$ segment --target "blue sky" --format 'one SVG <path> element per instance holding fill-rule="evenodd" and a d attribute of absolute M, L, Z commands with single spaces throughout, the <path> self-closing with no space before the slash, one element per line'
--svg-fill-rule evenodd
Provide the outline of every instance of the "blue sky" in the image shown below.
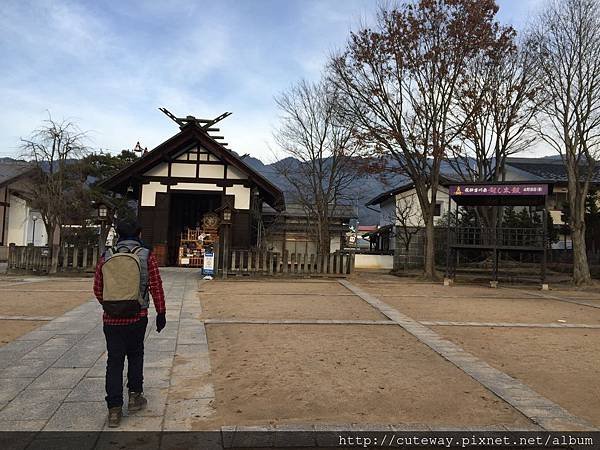
<path fill-rule="evenodd" d="M 330 52 L 343 46 L 350 30 L 371 19 L 377 6 L 375 0 L 314 0 L 122 1 L 4 0 L 0 12 L 0 156 L 13 156 L 18 153 L 19 137 L 26 136 L 47 117 L 48 109 L 56 119 L 69 118 L 89 133 L 89 146 L 114 152 L 133 147 L 138 140 L 151 149 L 177 131 L 177 126 L 156 109 L 162 105 L 178 115 L 192 114 L 198 117 L 214 117 L 227 110 L 234 115 L 222 122 L 221 129 L 232 149 L 272 162 L 278 152 L 270 137 L 279 117 L 272 97 L 302 78 L 317 79 Z M 500 20 L 521 29 L 543 0 L 500 0 Z"/>

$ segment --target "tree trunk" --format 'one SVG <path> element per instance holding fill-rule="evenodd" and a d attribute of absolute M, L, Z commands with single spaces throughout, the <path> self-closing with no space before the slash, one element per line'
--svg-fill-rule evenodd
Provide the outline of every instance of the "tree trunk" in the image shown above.
<path fill-rule="evenodd" d="M 319 225 L 320 229 L 319 235 L 320 239 L 319 245 L 321 254 L 330 254 L 330 248 L 331 244 L 329 232 L 329 223 L 322 223 Z"/>
<path fill-rule="evenodd" d="M 591 284 L 591 277 L 587 257 L 585 234 L 585 214 L 586 208 L 585 201 L 589 188 L 587 184 L 579 182 L 579 174 L 576 167 L 578 163 L 575 150 L 570 150 L 567 155 L 566 161 L 568 180 L 568 195 L 570 207 L 570 215 L 569 222 L 573 247 L 572 251 L 573 257 L 573 284 L 580 286 L 586 284 Z"/>
<path fill-rule="evenodd" d="M 573 280 L 574 284 L 580 286 L 580 285 L 591 284 L 591 277 L 588 263 L 585 236 L 585 223 L 577 218 L 573 218 L 571 225 L 571 235 L 573 247 Z"/>
<path fill-rule="evenodd" d="M 424 274 L 425 278 L 429 280 L 433 280 L 437 279 L 437 275 L 435 269 L 435 258 L 434 235 L 435 231 L 433 217 L 431 213 L 426 221 L 425 228 L 425 244 L 424 267 Z"/>

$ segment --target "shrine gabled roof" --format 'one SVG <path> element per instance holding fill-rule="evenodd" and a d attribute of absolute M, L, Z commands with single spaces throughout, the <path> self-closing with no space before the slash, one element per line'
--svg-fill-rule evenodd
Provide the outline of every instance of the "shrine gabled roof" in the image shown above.
<path fill-rule="evenodd" d="M 143 174 L 156 165 L 170 160 L 183 149 L 192 145 L 197 144 L 212 153 L 224 162 L 243 172 L 258 188 L 266 202 L 273 207 L 280 210 L 284 207 L 284 197 L 282 191 L 267 179 L 247 165 L 239 156 L 226 148 L 210 136 L 201 128 L 193 123 L 182 127 L 181 131 L 159 145 L 128 166 L 124 168 L 108 179 L 101 182 L 100 186 L 114 192 L 125 193 L 132 182 L 139 182 Z"/>

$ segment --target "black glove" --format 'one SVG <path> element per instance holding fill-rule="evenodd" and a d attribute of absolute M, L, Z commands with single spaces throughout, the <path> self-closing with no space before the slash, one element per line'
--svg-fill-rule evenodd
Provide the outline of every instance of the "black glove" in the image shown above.
<path fill-rule="evenodd" d="M 156 318 L 156 329 L 159 334 L 166 325 L 166 318 L 165 313 L 161 313 L 163 314 L 158 314 Z"/>

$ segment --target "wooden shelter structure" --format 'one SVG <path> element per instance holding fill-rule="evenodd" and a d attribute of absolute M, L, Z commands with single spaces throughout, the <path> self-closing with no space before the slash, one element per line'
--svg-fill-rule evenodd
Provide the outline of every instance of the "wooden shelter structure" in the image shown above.
<path fill-rule="evenodd" d="M 542 287 L 546 287 L 546 272 L 548 240 L 547 233 L 547 196 L 552 193 L 553 185 L 549 183 L 510 182 L 482 183 L 473 182 L 469 183 L 453 184 L 449 186 L 449 196 L 455 207 L 455 220 L 447 220 L 446 280 L 450 281 L 455 278 L 460 252 L 477 250 L 491 252 L 493 258 L 492 279 L 491 286 L 496 287 L 498 279 L 499 257 L 501 253 L 524 252 L 541 255 L 540 275 Z M 503 206 L 534 207 L 535 211 L 542 214 L 541 227 L 523 228 L 504 227 L 499 224 L 499 214 L 495 214 L 494 226 L 460 226 L 458 219 L 459 208 L 493 208 L 497 209 Z"/>

